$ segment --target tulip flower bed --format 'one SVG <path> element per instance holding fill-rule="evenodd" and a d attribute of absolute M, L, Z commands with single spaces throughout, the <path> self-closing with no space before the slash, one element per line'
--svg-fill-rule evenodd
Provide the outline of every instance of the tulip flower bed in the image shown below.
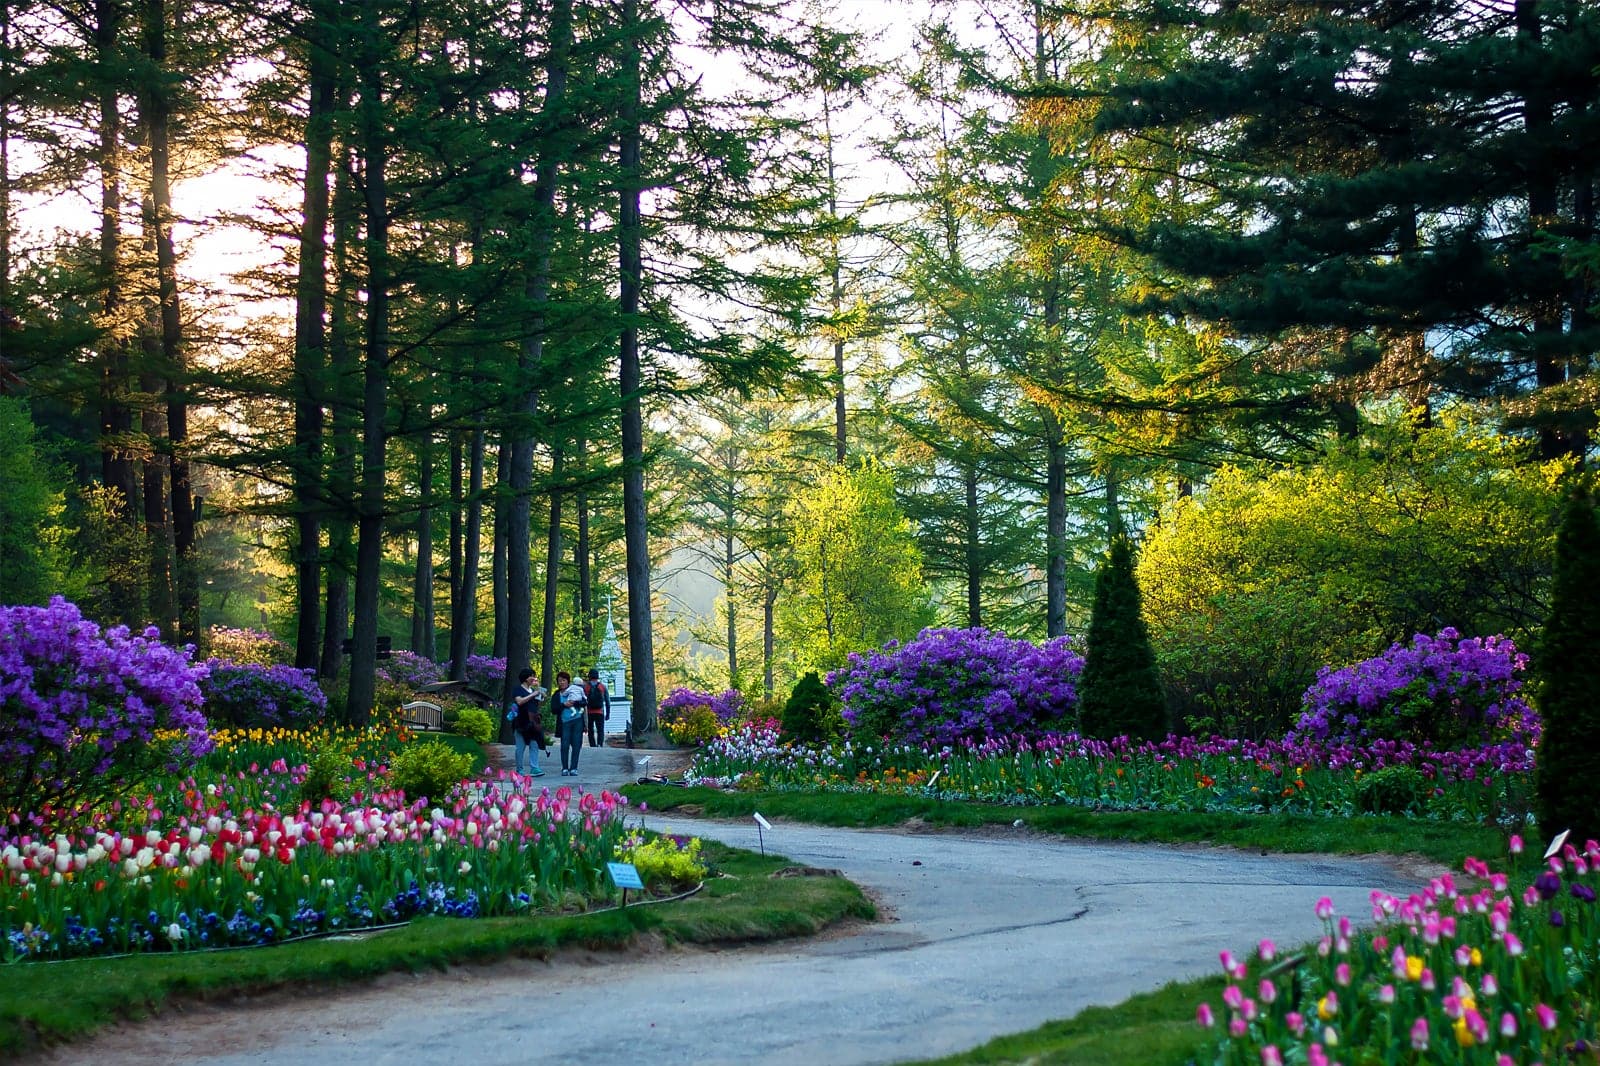
<path fill-rule="evenodd" d="M 1285 1062 L 1321 1066 L 1337 1063 L 1521 1064 L 1595 1061 L 1600 1007 L 1600 925 L 1595 886 L 1600 844 L 1590 840 L 1581 853 L 1568 844 L 1524 890 L 1514 891 L 1515 877 L 1472 858 L 1464 866 L 1473 884 L 1458 886 L 1449 875 L 1435 879 L 1426 890 L 1403 900 L 1376 891 L 1372 897 L 1375 928 L 1357 933 L 1347 917 L 1335 918 L 1327 898 L 1316 905 L 1327 934 L 1295 969 L 1275 964 L 1275 946 L 1264 940 L 1253 959 L 1237 959 L 1225 950 L 1220 957 L 1227 980 L 1220 1005 L 1202 1002 L 1196 1013 L 1199 1024 L 1219 1034 L 1196 1061 L 1224 1066 L 1282 1066 Z"/>
<path fill-rule="evenodd" d="M 1439 751 L 1400 741 L 1375 740 L 1365 744 L 1279 741 L 1268 742 L 1170 737 L 1160 742 L 1101 741 L 1063 734 L 934 747 L 848 740 L 824 747 L 780 743 L 775 727 L 746 725 L 735 728 L 701 748 L 687 776 L 690 784 L 792 791 L 892 792 L 1011 804 L 1067 804 L 1108 809 L 1237 812 L 1271 811 L 1341 817 L 1355 812 L 1355 791 L 1362 776 L 1387 767 L 1411 767 L 1424 778 L 1431 794 L 1421 814 L 1440 819 L 1479 822 L 1515 821 L 1527 809 L 1532 783 L 1532 751 L 1515 744 L 1488 745 L 1463 751 Z"/>
<path fill-rule="evenodd" d="M 225 732 L 193 776 L 159 778 L 143 793 L 64 823 L 50 813 L 14 818 L 0 837 L 0 961 L 274 943 L 304 935 L 401 921 L 416 915 L 489 916 L 571 905 L 608 893 L 604 865 L 621 841 L 623 798 L 609 793 L 576 795 L 569 789 L 537 789 L 514 775 L 470 781 L 436 802 L 387 790 L 384 764 L 404 732 L 381 729 L 296 734 L 285 730 Z M 340 749 L 349 761 L 348 800 L 303 801 L 299 795 L 312 751 Z"/>

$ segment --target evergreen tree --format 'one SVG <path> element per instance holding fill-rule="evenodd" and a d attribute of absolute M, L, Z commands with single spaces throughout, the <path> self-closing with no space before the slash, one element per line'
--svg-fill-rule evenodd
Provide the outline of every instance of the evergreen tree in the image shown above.
<path fill-rule="evenodd" d="M 1168 730 L 1165 700 L 1141 608 L 1141 598 L 1134 572 L 1132 544 L 1125 535 L 1114 536 L 1110 549 L 1097 574 L 1093 610 L 1088 630 L 1086 661 L 1079 680 L 1080 730 L 1084 735 L 1107 738 L 1125 734 L 1137 740 L 1162 738 Z"/>
<path fill-rule="evenodd" d="M 1600 712 L 1594 696 L 1600 689 L 1600 601 L 1594 593 L 1600 585 L 1600 527 L 1592 494 L 1580 487 L 1569 494 L 1558 536 L 1550 612 L 1539 645 L 1536 666 L 1541 678 L 1539 707 L 1543 718 L 1543 736 L 1537 767 L 1539 828 L 1548 836 L 1570 829 L 1578 841 L 1600 836 Z"/>

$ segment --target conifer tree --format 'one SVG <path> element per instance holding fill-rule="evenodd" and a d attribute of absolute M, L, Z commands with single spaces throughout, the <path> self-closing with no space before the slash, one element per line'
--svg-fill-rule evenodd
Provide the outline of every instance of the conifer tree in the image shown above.
<path fill-rule="evenodd" d="M 1079 682 L 1080 730 L 1084 735 L 1105 738 L 1124 735 L 1137 739 L 1155 739 L 1167 734 L 1166 704 L 1141 608 L 1141 599 L 1134 571 L 1132 544 L 1124 534 L 1113 537 L 1110 549 L 1097 574 L 1093 609 L 1088 631 L 1086 660 Z"/>
<path fill-rule="evenodd" d="M 1568 829 L 1578 841 L 1600 836 L 1600 712 L 1594 695 L 1600 691 L 1600 601 L 1594 593 L 1600 585 L 1600 527 L 1592 494 L 1580 487 L 1569 494 L 1557 538 L 1555 567 L 1549 615 L 1539 644 L 1536 665 L 1541 681 L 1539 706 L 1543 719 L 1543 737 L 1536 766 L 1539 826 L 1548 837 Z"/>

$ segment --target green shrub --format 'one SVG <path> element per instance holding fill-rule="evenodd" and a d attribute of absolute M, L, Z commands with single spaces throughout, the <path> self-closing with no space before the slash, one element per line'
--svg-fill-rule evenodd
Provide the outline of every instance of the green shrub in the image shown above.
<path fill-rule="evenodd" d="M 1600 600 L 1595 593 L 1600 584 L 1600 524 L 1592 495 L 1581 487 L 1567 497 L 1557 543 L 1551 604 L 1535 661 L 1541 680 L 1540 701 L 1544 732 L 1537 765 L 1538 824 L 1547 837 L 1568 829 L 1580 841 L 1600 836 L 1600 715 L 1595 696 L 1600 690 Z"/>
<path fill-rule="evenodd" d="M 452 751 L 447 745 L 438 741 L 428 741 L 408 746 L 393 759 L 389 772 L 389 785 L 405 794 L 412 801 L 424 797 L 436 803 L 442 802 L 461 781 L 471 773 L 474 761 L 471 755 Z"/>
<path fill-rule="evenodd" d="M 417 698 L 415 692 L 409 686 L 391 681 L 380 676 L 375 680 L 373 708 L 380 713 L 392 711 Z"/>
<path fill-rule="evenodd" d="M 451 732 L 468 737 L 480 743 L 487 743 L 495 733 L 496 725 L 489 713 L 477 707 L 469 707 L 458 710 L 454 723 L 446 723 Z"/>
<path fill-rule="evenodd" d="M 456 732 L 452 727 L 457 723 L 464 708 L 451 704 L 444 704 L 441 709 L 441 721 L 446 728 Z"/>
<path fill-rule="evenodd" d="M 797 681 L 782 711 L 781 726 L 783 738 L 804 743 L 825 743 L 836 738 L 842 732 L 843 722 L 837 701 L 815 671 L 806 674 Z"/>
<path fill-rule="evenodd" d="M 657 837 L 646 842 L 635 838 L 625 842 L 620 850 L 622 860 L 635 866 L 642 880 L 648 885 L 665 883 L 673 887 L 689 887 L 702 881 L 707 873 L 707 867 L 699 860 L 701 841 L 697 838 Z"/>
<path fill-rule="evenodd" d="M 314 753 L 308 764 L 307 775 L 300 785 L 298 794 L 300 800 L 316 806 L 326 799 L 341 801 L 348 799 L 351 794 L 349 777 L 352 766 L 352 760 L 348 752 L 338 748 L 326 748 Z"/>
<path fill-rule="evenodd" d="M 1094 603 L 1087 635 L 1087 652 L 1078 684 L 1081 730 L 1087 736 L 1105 738 L 1126 735 L 1136 740 L 1156 740 L 1168 734 L 1165 698 L 1142 613 L 1140 591 L 1134 575 L 1132 545 L 1126 536 L 1117 535 L 1097 574 Z"/>
<path fill-rule="evenodd" d="M 1359 813 L 1387 815 L 1423 814 L 1433 790 L 1427 779 L 1416 769 L 1408 766 L 1388 766 L 1364 775 L 1355 783 L 1354 802 Z"/>

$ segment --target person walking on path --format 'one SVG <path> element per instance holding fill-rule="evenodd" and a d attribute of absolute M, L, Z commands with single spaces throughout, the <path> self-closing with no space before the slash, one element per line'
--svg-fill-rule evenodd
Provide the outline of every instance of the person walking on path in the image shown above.
<path fill-rule="evenodd" d="M 563 776 L 576 776 L 583 743 L 584 718 L 586 713 L 587 698 L 582 685 L 575 682 L 567 671 L 560 671 L 557 676 L 560 749 Z"/>
<path fill-rule="evenodd" d="M 605 724 L 609 719 L 611 709 L 609 695 L 597 669 L 589 669 L 584 687 L 586 694 L 587 720 L 588 746 L 603 747 L 605 743 Z"/>
<path fill-rule="evenodd" d="M 515 770 L 518 775 L 523 775 L 525 760 L 529 765 L 528 776 L 539 777 L 545 775 L 539 764 L 539 752 L 542 748 L 548 754 L 548 743 L 542 725 L 542 707 L 546 694 L 544 688 L 532 683 L 533 673 L 532 669 L 523 669 L 519 674 L 510 715 L 512 719 L 515 750 Z"/>

